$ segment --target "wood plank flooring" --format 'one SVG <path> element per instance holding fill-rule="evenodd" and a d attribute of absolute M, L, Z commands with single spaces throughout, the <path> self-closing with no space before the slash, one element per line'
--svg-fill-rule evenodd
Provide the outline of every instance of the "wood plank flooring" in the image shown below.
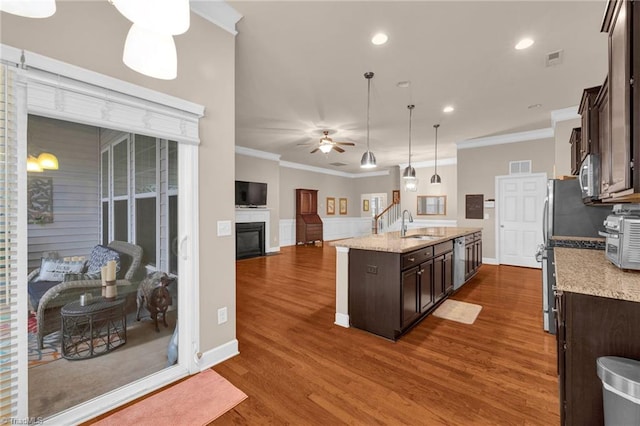
<path fill-rule="evenodd" d="M 483 265 L 477 276 L 451 298 L 482 305 L 483 309 L 472 326 L 430 316 L 395 343 L 357 329 L 346 329 L 333 324 L 335 311 L 335 249 L 327 244 L 322 247 L 284 247 L 280 255 L 237 261 L 237 334 L 241 354 L 213 368 L 250 396 L 247 400 L 217 420 L 214 424 L 331 424 L 510 425 L 559 424 L 556 366 L 555 337 L 542 332 L 541 274 L 539 270 L 504 266 Z"/>
<path fill-rule="evenodd" d="M 559 423 L 555 337 L 542 332 L 541 270 L 503 266 L 482 265 L 477 276 L 451 298 L 478 304 L 483 307 L 474 325 L 467 325 L 430 316 L 395 343 L 354 328 L 346 329 L 333 324 L 335 311 L 335 248 L 326 244 L 322 247 L 284 247 L 279 255 L 237 261 L 237 335 L 241 354 L 213 368 L 250 397 L 215 421 L 214 425 L 331 425 L 342 424 L 373 425 L 377 424 L 442 425 L 551 425 Z"/>

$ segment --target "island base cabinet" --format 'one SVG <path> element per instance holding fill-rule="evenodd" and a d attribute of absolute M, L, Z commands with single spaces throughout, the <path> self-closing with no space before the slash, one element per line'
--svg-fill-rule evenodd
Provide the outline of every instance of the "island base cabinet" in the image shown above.
<path fill-rule="evenodd" d="M 640 303 L 568 292 L 560 292 L 556 297 L 558 332 L 558 365 L 561 425 L 573 426 L 602 425 L 604 421 L 602 383 L 597 375 L 596 364 L 597 358 L 603 356 L 617 356 L 636 360 L 640 360 Z"/>

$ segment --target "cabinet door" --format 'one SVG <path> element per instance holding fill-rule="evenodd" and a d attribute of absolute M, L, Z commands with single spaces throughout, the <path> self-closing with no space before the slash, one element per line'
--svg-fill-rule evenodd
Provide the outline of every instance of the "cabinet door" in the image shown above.
<path fill-rule="evenodd" d="M 315 214 L 316 210 L 316 205 L 314 195 L 311 191 L 301 191 L 299 195 L 300 197 L 300 211 L 299 213 L 304 215 L 307 214 Z"/>
<path fill-rule="evenodd" d="M 470 243 L 465 245 L 465 279 L 469 278 L 473 273 L 473 264 L 474 244 Z"/>
<path fill-rule="evenodd" d="M 611 179 L 610 173 L 611 167 L 611 149 L 610 126 L 610 112 L 608 94 L 608 82 L 605 82 L 602 89 L 597 102 L 598 107 L 599 135 L 600 169 L 600 191 L 601 197 L 607 198 L 608 196 Z"/>
<path fill-rule="evenodd" d="M 629 28 L 627 18 L 629 6 L 627 1 L 618 1 L 609 35 L 609 91 L 611 136 L 610 144 L 611 148 L 610 155 L 610 172 L 611 180 L 608 192 L 613 193 L 625 190 L 631 187 L 630 176 L 630 112 L 631 108 L 630 97 L 630 51 Z"/>
<path fill-rule="evenodd" d="M 481 240 L 477 240 L 474 244 L 474 272 L 478 270 L 478 269 L 482 263 L 482 242 Z"/>
<path fill-rule="evenodd" d="M 437 257 L 434 261 L 434 302 L 436 303 L 442 299 L 445 295 L 444 276 L 444 255 Z"/>
<path fill-rule="evenodd" d="M 434 265 L 434 261 L 433 260 L 425 262 L 420 265 L 420 313 L 423 313 L 432 307 L 437 299 L 434 300 L 434 286 L 437 286 L 437 279 L 435 277 L 437 269 L 437 265 Z"/>
<path fill-rule="evenodd" d="M 449 252 L 444 255 L 443 268 L 443 274 L 444 288 L 445 294 L 450 294 L 453 290 L 454 287 L 453 282 L 453 253 Z"/>
<path fill-rule="evenodd" d="M 405 271 L 402 274 L 402 284 L 401 289 L 402 293 L 401 297 L 402 305 L 401 311 L 402 319 L 401 317 L 402 329 L 408 326 L 420 315 L 419 296 L 420 286 L 421 266 L 418 266 Z"/>

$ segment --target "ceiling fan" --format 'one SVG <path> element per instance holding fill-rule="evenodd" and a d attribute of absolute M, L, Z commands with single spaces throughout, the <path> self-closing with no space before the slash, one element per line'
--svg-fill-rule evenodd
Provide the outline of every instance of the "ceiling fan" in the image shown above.
<path fill-rule="evenodd" d="M 328 154 L 332 149 L 340 153 L 345 152 L 339 145 L 346 146 L 355 146 L 355 143 L 349 142 L 338 142 L 329 137 L 329 131 L 323 131 L 323 136 L 320 140 L 318 146 L 310 152 L 313 153 L 320 151 L 326 154 Z M 300 145 L 305 145 L 304 143 Z"/>

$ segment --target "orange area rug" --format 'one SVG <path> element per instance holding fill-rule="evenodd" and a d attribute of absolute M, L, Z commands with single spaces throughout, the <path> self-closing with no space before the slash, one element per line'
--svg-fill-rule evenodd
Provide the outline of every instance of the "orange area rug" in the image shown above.
<path fill-rule="evenodd" d="M 248 396 L 214 371 L 209 369 L 195 375 L 167 389 L 119 411 L 92 424 L 101 426 L 112 425 L 134 425 L 138 426 L 147 425 L 151 426 L 164 425 L 206 425 L 234 407 L 248 397 Z"/>

